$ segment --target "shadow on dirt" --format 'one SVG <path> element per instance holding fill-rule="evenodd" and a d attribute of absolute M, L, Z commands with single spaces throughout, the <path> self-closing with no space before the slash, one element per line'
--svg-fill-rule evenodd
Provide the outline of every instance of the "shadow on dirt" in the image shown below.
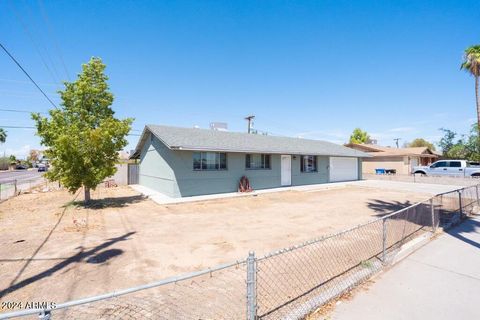
<path fill-rule="evenodd" d="M 141 202 L 147 199 L 147 197 L 140 195 L 135 195 L 133 196 L 116 197 L 112 197 L 97 199 L 92 199 L 86 204 L 82 201 L 76 201 L 72 203 L 72 205 L 86 207 L 84 208 L 92 209 L 117 208 L 125 207 L 130 204 L 133 204 Z"/>
<path fill-rule="evenodd" d="M 80 252 L 77 253 L 56 264 L 50 268 L 15 284 L 12 284 L 7 288 L 0 291 L 0 298 L 10 293 L 18 290 L 44 278 L 52 276 L 55 273 L 74 263 L 85 261 L 88 263 L 102 263 L 112 258 L 122 254 L 124 250 L 114 249 L 104 251 L 100 251 L 118 242 L 129 240 L 129 237 L 137 232 L 130 232 L 121 236 L 109 239 L 106 241 L 84 252 L 84 248 L 79 246 Z"/>
<path fill-rule="evenodd" d="M 378 213 L 373 216 L 381 217 L 389 214 L 412 205 L 413 205 L 413 203 L 409 201 L 399 202 L 401 201 L 386 201 L 375 199 L 370 199 L 368 203 L 367 201 L 367 206 L 371 209 Z"/>
<path fill-rule="evenodd" d="M 110 249 L 101 252 L 95 255 L 95 256 L 90 257 L 85 261 L 88 263 L 94 264 L 98 264 L 103 263 L 117 256 L 121 255 L 124 251 L 120 249 Z"/>

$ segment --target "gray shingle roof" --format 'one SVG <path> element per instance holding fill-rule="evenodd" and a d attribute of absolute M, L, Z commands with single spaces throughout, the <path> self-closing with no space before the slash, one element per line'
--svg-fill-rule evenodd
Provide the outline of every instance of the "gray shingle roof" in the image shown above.
<path fill-rule="evenodd" d="M 175 150 L 190 150 L 213 151 L 240 152 L 282 154 L 298 154 L 339 156 L 362 157 L 371 157 L 368 154 L 363 152 L 325 141 L 299 138 L 260 135 L 236 132 L 218 131 L 208 129 L 186 128 L 158 125 L 147 125 L 144 130 L 134 153 L 133 158 L 138 157 L 141 149 L 148 135 L 147 133 L 150 132 L 163 142 L 169 148 Z"/>

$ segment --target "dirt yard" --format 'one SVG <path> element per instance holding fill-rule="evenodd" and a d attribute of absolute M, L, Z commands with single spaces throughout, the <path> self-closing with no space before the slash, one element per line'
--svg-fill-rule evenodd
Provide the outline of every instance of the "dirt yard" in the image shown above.
<path fill-rule="evenodd" d="M 313 191 L 289 191 L 236 198 L 170 205 L 159 205 L 143 197 L 128 187 L 100 188 L 92 195 L 95 200 L 89 208 L 81 207 L 82 194 L 77 196 L 61 191 L 22 195 L 0 204 L 0 301 L 49 301 L 58 303 L 142 284 L 179 274 L 245 258 L 249 250 L 255 250 L 257 256 L 278 249 L 289 246 L 361 223 L 425 199 L 428 195 L 349 186 L 337 189 Z"/>

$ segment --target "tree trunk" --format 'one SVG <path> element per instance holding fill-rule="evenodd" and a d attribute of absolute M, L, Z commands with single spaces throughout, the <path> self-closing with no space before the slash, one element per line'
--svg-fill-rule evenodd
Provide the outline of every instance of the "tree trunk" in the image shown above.
<path fill-rule="evenodd" d="M 91 202 L 89 201 L 91 200 L 90 193 L 90 188 L 86 187 L 84 187 L 84 193 L 85 203 Z"/>
<path fill-rule="evenodd" d="M 479 76 L 476 76 L 475 79 L 475 90 L 476 98 L 477 116 L 477 131 L 478 129 L 480 134 L 480 105 L 479 80 Z"/>
<path fill-rule="evenodd" d="M 478 90 L 478 76 L 476 76 L 475 79 L 475 97 L 477 101 L 477 145 L 477 153 L 480 149 L 480 98 Z"/>

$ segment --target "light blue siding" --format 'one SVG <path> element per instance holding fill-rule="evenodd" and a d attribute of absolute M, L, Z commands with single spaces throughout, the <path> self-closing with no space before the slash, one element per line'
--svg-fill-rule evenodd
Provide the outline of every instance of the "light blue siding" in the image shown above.
<path fill-rule="evenodd" d="M 201 171 L 193 170 L 193 152 L 189 151 L 174 151 L 177 158 L 175 165 L 175 173 L 177 185 L 177 196 L 188 196 L 202 194 L 211 194 L 237 191 L 240 178 L 244 175 L 248 177 L 252 188 L 259 189 L 275 187 L 280 185 L 280 155 L 271 155 L 271 169 L 257 170 L 249 170 L 245 168 L 245 154 L 241 153 L 227 153 L 227 170 L 221 170 Z"/>
<path fill-rule="evenodd" d="M 143 185 L 172 197 L 180 197 L 231 192 L 237 191 L 239 179 L 244 175 L 248 177 L 253 190 L 280 187 L 281 185 L 281 155 L 271 154 L 271 169 L 250 170 L 245 168 L 245 153 L 227 153 L 227 170 L 198 171 L 193 169 L 193 151 L 169 150 L 159 139 L 155 138 L 148 138 L 141 152 L 140 161 L 139 183 Z M 303 173 L 300 168 L 300 156 L 296 155 L 292 157 L 292 186 L 323 183 L 329 182 L 329 156 L 317 156 L 317 172 Z"/>
<path fill-rule="evenodd" d="M 329 180 L 328 165 L 329 167 L 329 158 L 326 156 L 317 156 L 317 172 L 301 172 L 301 156 L 292 156 L 292 185 L 305 185 L 312 184 L 327 183 Z"/>
<path fill-rule="evenodd" d="M 362 180 L 363 179 L 362 172 L 362 158 L 358 158 L 358 180 Z"/>
<path fill-rule="evenodd" d="M 151 139 L 151 134 L 142 150 L 140 157 L 139 176 L 139 184 L 150 188 L 157 191 L 161 192 L 170 196 L 174 196 L 174 191 L 176 186 L 175 175 L 171 165 L 174 160 L 172 156 L 172 152 L 165 145 L 155 138 Z"/>

